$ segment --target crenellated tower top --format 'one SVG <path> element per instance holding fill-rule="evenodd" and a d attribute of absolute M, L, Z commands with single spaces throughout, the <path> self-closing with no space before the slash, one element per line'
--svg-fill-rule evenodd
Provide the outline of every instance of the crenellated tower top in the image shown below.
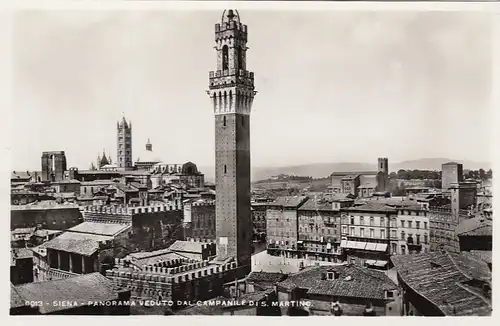
<path fill-rule="evenodd" d="M 248 34 L 247 33 L 247 26 L 241 23 L 239 13 L 235 10 L 230 9 L 223 12 L 221 22 L 215 25 L 215 48 L 217 52 L 217 70 L 209 72 L 209 89 L 208 93 L 213 102 L 214 113 L 217 115 L 235 113 L 250 115 L 253 99 L 256 93 L 254 90 L 254 73 L 246 70 L 246 58 Z"/>

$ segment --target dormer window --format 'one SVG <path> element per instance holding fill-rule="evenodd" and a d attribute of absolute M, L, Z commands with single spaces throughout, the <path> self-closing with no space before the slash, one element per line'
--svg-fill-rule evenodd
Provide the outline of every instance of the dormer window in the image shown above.
<path fill-rule="evenodd" d="M 388 299 L 394 299 L 395 297 L 395 291 L 390 290 L 386 290 L 385 293 L 385 298 Z"/>

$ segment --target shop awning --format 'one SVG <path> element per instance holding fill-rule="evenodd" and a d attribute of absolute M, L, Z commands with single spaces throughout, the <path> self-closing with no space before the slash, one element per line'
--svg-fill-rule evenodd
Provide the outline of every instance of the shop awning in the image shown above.
<path fill-rule="evenodd" d="M 376 251 L 385 252 L 387 250 L 387 246 L 389 245 L 380 243 L 376 245 L 376 249 L 375 249 Z"/>
<path fill-rule="evenodd" d="M 377 267 L 385 267 L 388 263 L 387 261 L 381 260 L 367 260 L 365 264 Z"/>
<path fill-rule="evenodd" d="M 375 266 L 380 267 L 385 267 L 388 263 L 388 261 L 379 260 L 375 262 Z"/>
<path fill-rule="evenodd" d="M 376 250 L 377 243 L 372 243 L 368 242 L 365 248 L 365 250 L 369 250 L 374 251 Z"/>
<path fill-rule="evenodd" d="M 367 244 L 366 242 L 355 242 L 354 249 L 364 250 Z"/>

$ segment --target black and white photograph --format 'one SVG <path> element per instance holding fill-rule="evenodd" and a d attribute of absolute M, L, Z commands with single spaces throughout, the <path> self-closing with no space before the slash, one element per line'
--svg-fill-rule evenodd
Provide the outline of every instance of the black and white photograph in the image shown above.
<path fill-rule="evenodd" d="M 10 315 L 303 316 L 359 317 L 492 316 L 493 204 L 493 140 L 494 14 L 487 6 L 458 10 L 374 7 L 303 4 L 302 9 L 284 2 L 273 5 L 236 3 L 227 4 L 165 6 L 156 8 L 135 3 L 133 8 L 76 7 L 16 9 L 11 15 L 11 83 L 10 142 L 6 157 L 10 178 L 10 252 Z"/>

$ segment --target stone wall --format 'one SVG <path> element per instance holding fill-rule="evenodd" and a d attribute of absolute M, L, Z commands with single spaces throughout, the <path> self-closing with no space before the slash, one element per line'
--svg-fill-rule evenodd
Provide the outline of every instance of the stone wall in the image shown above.
<path fill-rule="evenodd" d="M 116 285 L 130 289 L 132 298 L 142 299 L 163 300 L 173 300 L 176 306 L 183 306 L 177 301 L 191 301 L 204 300 L 215 297 L 222 294 L 223 288 L 223 284 L 234 280 L 238 275 L 238 269 L 235 262 L 223 265 L 210 265 L 208 261 L 198 262 L 193 262 L 177 260 L 172 260 L 150 266 L 142 266 L 141 270 L 126 270 L 116 269 L 107 271 L 106 276 L 114 281 Z M 124 260 L 117 259 L 114 264 L 119 267 L 126 267 L 128 262 Z"/>
<path fill-rule="evenodd" d="M 83 218 L 78 206 L 74 205 L 49 205 L 45 206 L 39 205 L 31 205 L 27 206 L 11 206 L 11 229 L 35 227 L 40 224 L 43 229 L 60 230 L 64 230 L 72 227 L 82 222 Z"/>

